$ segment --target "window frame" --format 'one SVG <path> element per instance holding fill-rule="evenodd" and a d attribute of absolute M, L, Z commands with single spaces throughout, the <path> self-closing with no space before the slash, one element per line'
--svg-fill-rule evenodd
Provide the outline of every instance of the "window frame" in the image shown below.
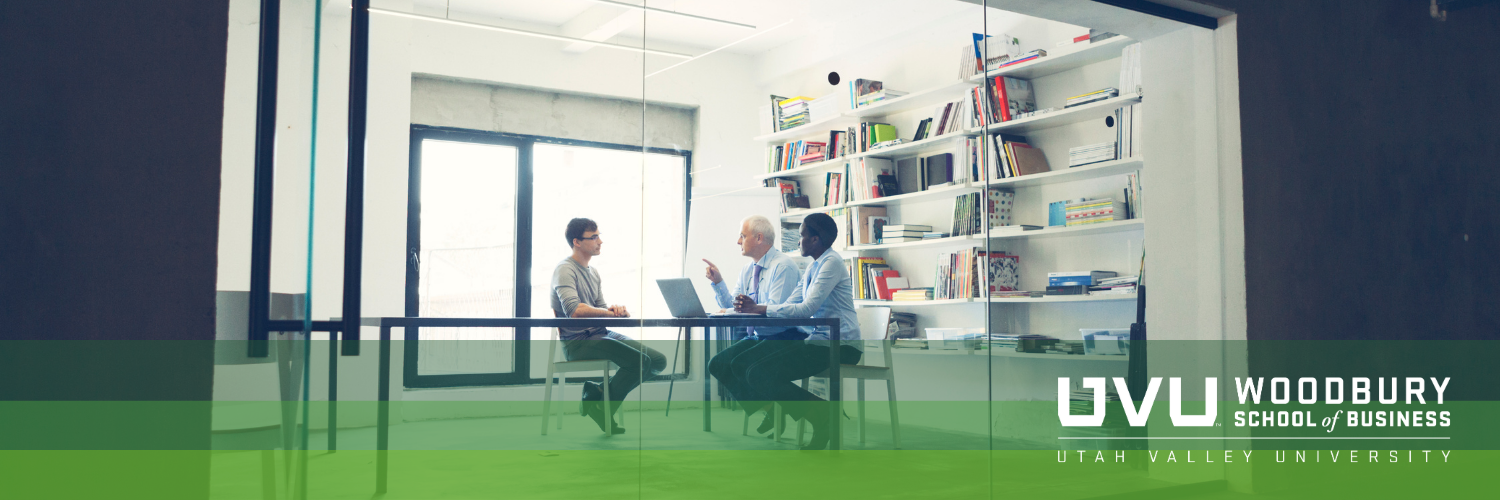
<path fill-rule="evenodd" d="M 515 291 L 513 296 L 515 316 L 519 318 L 531 317 L 532 294 L 531 270 L 534 260 L 531 254 L 533 237 L 532 223 L 534 203 L 533 152 L 537 143 L 680 156 L 683 160 L 684 197 L 683 244 L 685 249 L 691 211 L 692 168 L 691 151 L 665 148 L 648 148 L 618 144 L 425 125 L 413 124 L 411 128 L 408 173 L 408 186 L 405 297 L 405 317 L 419 317 L 421 206 L 421 157 L 423 140 L 434 140 L 513 147 L 517 149 Z M 404 342 L 403 380 L 405 388 L 427 388 L 534 385 L 545 383 L 545 378 L 531 378 L 531 336 L 529 328 L 515 328 L 514 371 L 499 373 L 440 374 L 421 375 L 418 371 L 420 342 Z M 644 382 L 691 379 L 692 349 L 691 334 L 684 339 L 682 374 L 660 374 Z M 567 382 L 599 381 L 601 377 L 566 377 Z M 414 332 L 406 338 L 418 338 L 418 332 Z"/>

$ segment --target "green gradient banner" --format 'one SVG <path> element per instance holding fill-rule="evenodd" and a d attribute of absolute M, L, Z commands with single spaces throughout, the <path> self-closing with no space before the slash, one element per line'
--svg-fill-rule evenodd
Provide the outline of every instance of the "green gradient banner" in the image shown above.
<path fill-rule="evenodd" d="M 811 430 L 787 418 L 778 438 L 754 432 L 763 414 L 747 418 L 734 402 L 703 401 L 700 359 L 685 366 L 668 412 L 667 381 L 650 382 L 630 394 L 618 414 L 623 435 L 607 436 L 579 413 L 577 380 L 553 405 L 544 436 L 542 389 L 539 385 L 403 390 L 402 342 L 392 342 L 392 402 L 376 402 L 379 342 L 365 341 L 363 356 L 340 358 L 340 402 L 327 402 L 328 343 L 278 343 L 264 362 L 226 356 L 216 368 L 212 401 L 26 399 L 0 402 L 0 496 L 7 498 L 203 498 L 202 483 L 211 498 L 371 498 L 379 486 L 379 465 L 385 462 L 386 498 L 570 498 L 594 494 L 632 498 L 1086 498 L 1117 496 L 1198 498 L 1477 497 L 1491 491 L 1485 479 L 1500 466 L 1500 402 L 1491 363 L 1497 353 L 1496 342 L 1151 342 L 1144 367 L 1138 359 L 989 350 L 892 352 L 899 396 L 892 408 L 883 381 L 845 382 L 841 451 L 800 451 Z M 6 356 L 40 364 L 79 353 L 58 342 L 6 342 Z M 110 352 L 204 354 L 202 345 L 113 342 L 111 350 L 89 343 L 89 357 Z M 64 380 L 31 380 L 27 394 L 43 394 L 92 380 L 82 375 Z M 143 490 L 164 476 L 181 476 L 182 491 Z M 378 417 L 383 406 L 390 418 L 387 451 L 380 451 Z M 884 351 L 871 348 L 861 363 L 884 364 Z M 475 346 L 450 340 L 452 351 Z"/>

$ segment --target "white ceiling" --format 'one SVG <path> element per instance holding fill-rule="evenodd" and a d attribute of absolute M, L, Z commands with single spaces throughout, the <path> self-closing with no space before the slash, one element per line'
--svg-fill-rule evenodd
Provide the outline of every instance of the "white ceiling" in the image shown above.
<path fill-rule="evenodd" d="M 644 36 L 646 47 L 678 51 L 693 55 L 709 51 L 788 22 L 792 23 L 723 50 L 734 53 L 758 54 L 817 32 L 848 31 L 854 36 L 902 31 L 922 19 L 934 19 L 972 10 L 978 15 L 979 6 L 955 0 L 763 0 L 743 1 L 719 0 L 647 0 L 646 6 L 756 26 L 754 30 L 663 13 L 637 10 L 586 0 L 415 0 L 413 11 L 420 14 L 616 43 L 639 45 Z M 626 3 L 640 4 L 642 0 L 619 0 Z"/>

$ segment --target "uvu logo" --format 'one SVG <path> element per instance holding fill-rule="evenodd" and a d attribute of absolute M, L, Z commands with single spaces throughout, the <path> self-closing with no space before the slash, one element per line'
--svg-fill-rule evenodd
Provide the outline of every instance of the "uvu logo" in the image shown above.
<path fill-rule="evenodd" d="M 1106 379 L 1102 377 L 1083 377 L 1081 386 L 1086 389 L 1093 389 L 1093 413 L 1089 415 L 1071 415 L 1070 408 L 1071 382 L 1070 377 L 1059 377 L 1058 382 L 1058 415 L 1062 425 L 1070 427 L 1093 427 L 1102 426 L 1105 416 L 1105 393 Z M 1185 427 L 1207 427 L 1215 425 L 1217 417 L 1217 377 L 1205 377 L 1205 411 L 1203 415 L 1183 415 L 1182 409 L 1181 377 L 1170 377 L 1169 382 L 1169 394 L 1170 416 L 1174 426 Z M 1113 380 L 1120 398 L 1130 426 L 1140 427 L 1145 426 L 1161 384 L 1162 377 L 1152 377 L 1138 409 L 1124 377 L 1114 377 Z"/>

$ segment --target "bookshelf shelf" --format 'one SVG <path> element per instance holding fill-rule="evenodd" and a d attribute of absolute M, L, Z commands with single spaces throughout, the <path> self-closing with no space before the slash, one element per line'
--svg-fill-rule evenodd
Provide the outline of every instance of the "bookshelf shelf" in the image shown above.
<path fill-rule="evenodd" d="M 944 186 L 917 192 L 863 200 L 848 201 L 844 206 L 885 205 L 912 201 L 923 201 L 933 198 L 941 199 L 945 198 L 950 199 L 955 196 L 979 191 L 983 189 L 982 185 L 965 183 L 949 186 Z"/>
<path fill-rule="evenodd" d="M 976 303 L 982 303 L 982 299 L 977 299 L 969 298 L 967 299 L 951 299 L 916 301 L 896 301 L 874 300 L 854 300 L 856 307 L 886 306 L 893 307 L 928 307 L 950 305 Z"/>
<path fill-rule="evenodd" d="M 989 356 L 1015 358 L 1026 358 L 1050 360 L 1083 361 L 1128 361 L 1130 357 L 1122 355 L 1072 355 L 1020 352 L 1006 349 L 966 350 L 895 348 L 891 352 L 895 354 L 964 356 L 981 357 Z"/>
<path fill-rule="evenodd" d="M 829 130 L 828 125 L 850 122 L 852 118 L 841 113 L 827 118 L 782 131 L 754 137 L 753 140 L 757 142 L 768 143 L 781 142 L 791 139 L 802 137 L 809 137 L 821 134 L 826 136 Z"/>
<path fill-rule="evenodd" d="M 835 204 L 833 205 L 808 209 L 801 209 L 782 213 L 780 216 L 783 219 L 799 218 L 814 213 L 825 212 L 845 207 L 845 204 Z"/>
<path fill-rule="evenodd" d="M 794 169 L 758 175 L 752 178 L 759 180 L 799 177 L 834 171 L 849 161 L 865 157 L 888 158 L 904 157 L 920 151 L 950 143 L 962 138 L 977 135 L 964 132 L 955 132 L 936 137 L 874 150 L 798 167 Z"/>
<path fill-rule="evenodd" d="M 860 245 L 850 246 L 848 249 L 862 251 L 930 247 L 972 247 L 979 246 L 983 243 L 968 236 L 957 236 L 959 237 L 935 238 L 926 240 L 872 245 Z"/>
<path fill-rule="evenodd" d="M 1134 157 L 1050 171 L 1043 173 L 989 181 L 989 187 L 1016 188 L 1038 186 L 1057 183 L 1077 181 L 1125 174 L 1144 168 L 1145 162 L 1144 157 Z"/>
<path fill-rule="evenodd" d="M 1121 57 L 1121 49 L 1135 41 L 1123 36 L 1117 36 L 1099 42 L 1071 44 L 1062 48 L 1047 51 L 1049 55 L 1035 60 L 1006 67 L 989 70 L 983 76 L 977 75 L 968 78 L 972 82 L 978 82 L 985 77 L 1006 76 L 1027 79 L 1038 78 L 1075 69 L 1092 64 Z"/>
<path fill-rule="evenodd" d="M 755 176 L 754 179 L 760 181 L 776 178 L 792 178 L 830 172 L 842 171 L 841 168 L 853 155 L 805 165 L 789 170 L 774 172 Z"/>
<path fill-rule="evenodd" d="M 988 239 L 1019 239 L 1026 238 L 1033 239 L 1094 234 L 1102 234 L 1143 230 L 1145 225 L 1145 219 L 1132 219 L 1070 227 L 1059 226 L 1043 228 L 1043 229 L 1002 234 L 991 234 Z M 969 237 L 978 240 L 984 240 L 986 236 L 982 235 L 972 235 Z"/>
<path fill-rule="evenodd" d="M 993 133 L 1001 132 L 1018 134 L 1103 118 L 1112 115 L 1117 108 L 1141 102 L 1142 98 L 1139 94 L 1129 94 L 1081 105 L 1036 116 L 969 129 L 968 132 L 977 134 L 982 132 Z"/>
<path fill-rule="evenodd" d="M 893 307 L 928 307 L 961 304 L 1005 304 L 1014 303 L 1037 304 L 1058 304 L 1096 302 L 1134 301 L 1137 294 L 1110 294 L 1106 295 L 1057 295 L 1038 297 L 1012 298 L 990 298 L 951 299 L 919 301 L 854 300 L 856 307 L 886 306 Z"/>
<path fill-rule="evenodd" d="M 881 117 L 921 109 L 928 109 L 963 98 L 969 90 L 976 86 L 977 80 L 956 80 L 946 84 L 879 103 L 850 110 L 844 113 L 845 116 L 856 117 Z"/>

